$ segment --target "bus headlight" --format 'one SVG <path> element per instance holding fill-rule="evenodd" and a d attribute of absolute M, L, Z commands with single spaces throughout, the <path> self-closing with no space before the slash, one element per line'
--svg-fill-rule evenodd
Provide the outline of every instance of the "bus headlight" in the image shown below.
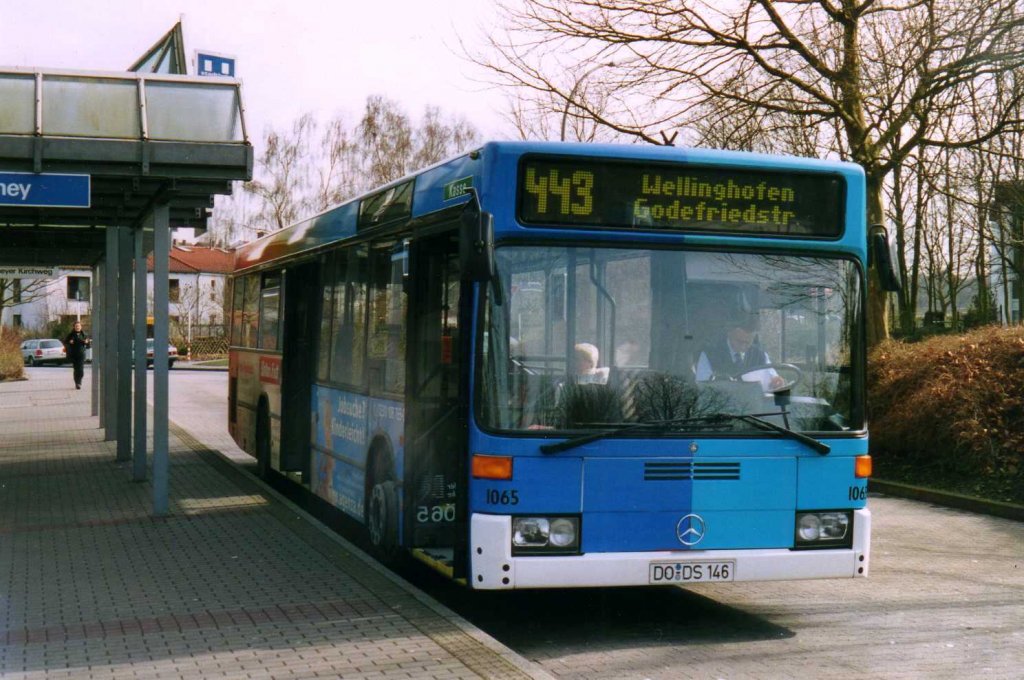
<path fill-rule="evenodd" d="M 852 543 L 852 534 L 850 527 L 852 520 L 852 511 L 817 511 L 813 512 L 800 512 L 796 514 L 795 527 L 795 548 L 829 548 L 850 547 Z"/>
<path fill-rule="evenodd" d="M 579 550 L 579 517 L 557 517 L 530 516 L 528 517 L 512 517 L 512 555 L 567 554 L 577 554 Z"/>

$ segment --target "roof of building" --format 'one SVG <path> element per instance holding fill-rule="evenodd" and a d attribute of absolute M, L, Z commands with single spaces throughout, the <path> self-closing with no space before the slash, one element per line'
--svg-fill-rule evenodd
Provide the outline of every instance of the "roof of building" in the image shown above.
<path fill-rule="evenodd" d="M 176 245 L 171 248 L 169 255 L 169 271 L 173 273 L 201 273 L 228 274 L 233 271 L 234 261 L 234 251 L 218 248 L 212 248 L 187 245 Z M 147 259 L 147 271 L 153 271 L 153 259 L 151 254 Z"/>

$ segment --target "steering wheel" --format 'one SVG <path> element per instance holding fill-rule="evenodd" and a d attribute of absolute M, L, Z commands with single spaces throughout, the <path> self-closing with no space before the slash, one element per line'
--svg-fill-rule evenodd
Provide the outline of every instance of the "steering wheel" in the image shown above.
<path fill-rule="evenodd" d="M 742 380 L 743 376 L 762 370 L 773 370 L 777 373 L 790 373 L 792 377 L 788 380 L 784 379 L 782 385 L 768 389 L 768 391 L 773 393 L 786 391 L 791 389 L 801 382 L 803 375 L 802 370 L 796 365 L 789 363 L 779 363 L 775 364 L 762 364 L 747 368 L 731 377 L 734 380 Z"/>
<path fill-rule="evenodd" d="M 534 369 L 528 366 L 522 361 L 518 359 L 514 358 L 510 358 L 510 361 L 513 366 L 524 374 L 533 376 L 534 375 L 539 375 L 539 373 Z"/>

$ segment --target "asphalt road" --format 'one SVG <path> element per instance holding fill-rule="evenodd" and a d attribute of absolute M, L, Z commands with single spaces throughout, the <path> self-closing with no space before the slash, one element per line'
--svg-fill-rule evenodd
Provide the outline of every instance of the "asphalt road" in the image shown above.
<path fill-rule="evenodd" d="M 405 569 L 403 575 L 493 636 L 561 678 L 1024 678 L 1024 524 L 880 495 L 870 499 L 874 522 L 871 575 L 869 579 L 704 585 L 681 588 L 610 589 L 488 593 L 466 591 L 422 569 Z M 226 372 L 171 371 L 170 408 L 171 419 L 205 443 L 243 461 L 251 459 L 234 449 L 226 432 Z"/>

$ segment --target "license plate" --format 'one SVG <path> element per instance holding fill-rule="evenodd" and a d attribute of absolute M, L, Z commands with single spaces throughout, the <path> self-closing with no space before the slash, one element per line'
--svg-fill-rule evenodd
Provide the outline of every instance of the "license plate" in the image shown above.
<path fill-rule="evenodd" d="M 649 565 L 649 584 L 655 584 L 718 582 L 734 581 L 735 561 L 731 560 L 724 561 L 678 562 L 654 562 Z"/>

